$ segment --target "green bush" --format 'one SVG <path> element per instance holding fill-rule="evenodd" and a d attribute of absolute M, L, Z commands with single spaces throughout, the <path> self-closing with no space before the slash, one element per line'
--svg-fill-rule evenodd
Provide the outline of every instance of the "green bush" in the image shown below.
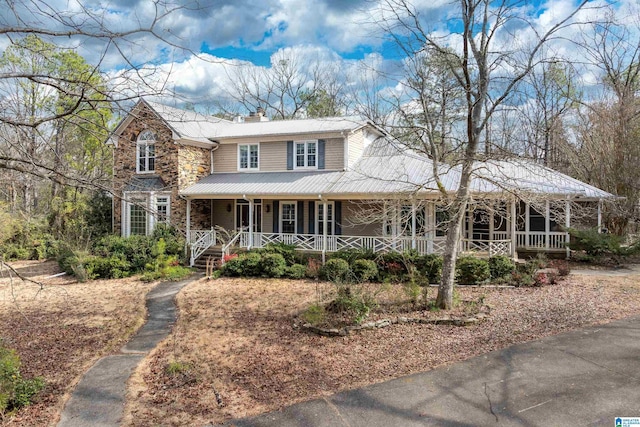
<path fill-rule="evenodd" d="M 286 272 L 286 276 L 292 279 L 302 279 L 306 277 L 307 272 L 307 268 L 305 265 L 299 264 L 294 264 L 289 267 L 288 267 Z"/>
<path fill-rule="evenodd" d="M 262 255 L 260 263 L 261 270 L 264 277 L 271 277 L 275 278 L 284 276 L 287 270 L 287 264 L 284 257 L 279 253 L 267 253 Z"/>
<path fill-rule="evenodd" d="M 313 304 L 304 311 L 301 316 L 304 321 L 312 325 L 317 325 L 322 323 L 326 318 L 326 311 L 324 306 L 319 304 Z"/>
<path fill-rule="evenodd" d="M 131 265 L 120 255 L 114 255 L 108 258 L 93 256 L 88 257 L 82 262 L 89 278 L 92 279 L 100 278 L 105 279 L 128 277 L 131 273 Z"/>
<path fill-rule="evenodd" d="M 425 255 L 419 256 L 414 259 L 414 263 L 416 268 L 421 275 L 425 276 L 426 280 L 430 283 L 439 283 L 442 277 L 443 257 L 439 255 L 433 254 L 429 254 Z"/>
<path fill-rule="evenodd" d="M 254 251 L 264 255 L 267 254 L 278 254 L 282 256 L 288 266 L 292 265 L 296 263 L 296 251 L 295 253 L 296 245 L 291 245 L 284 243 L 280 242 L 278 243 L 269 243 L 262 248 Z"/>
<path fill-rule="evenodd" d="M 378 274 L 378 270 L 377 265 L 374 260 L 364 259 L 355 259 L 351 265 L 351 269 L 353 273 L 355 280 L 359 282 L 367 282 L 372 280 L 376 278 Z"/>
<path fill-rule="evenodd" d="M 357 260 L 363 259 L 368 260 L 376 260 L 376 254 L 370 249 L 362 248 L 360 249 L 343 249 L 332 254 L 330 258 L 337 258 L 342 259 L 346 261 L 351 265 Z"/>
<path fill-rule="evenodd" d="M 490 278 L 490 270 L 488 261 L 483 259 L 472 257 L 462 257 L 458 259 L 456 266 L 456 279 L 458 283 L 463 284 L 475 285 L 483 283 Z"/>
<path fill-rule="evenodd" d="M 360 324 L 363 320 L 367 318 L 371 310 L 378 306 L 373 295 L 360 292 L 350 286 L 339 286 L 336 298 L 328 305 L 327 310 L 337 313 L 345 314 L 349 316 L 351 321 L 356 324 Z"/>
<path fill-rule="evenodd" d="M 380 255 L 377 259 L 379 274 L 381 281 L 389 280 L 392 281 L 403 281 L 408 273 L 407 266 L 403 254 L 396 252 L 387 252 Z"/>
<path fill-rule="evenodd" d="M 489 264 L 490 274 L 492 279 L 504 278 L 511 274 L 515 269 L 515 262 L 510 258 L 506 256 L 500 255 L 489 258 Z"/>
<path fill-rule="evenodd" d="M 329 281 L 333 282 L 337 282 L 341 283 L 350 281 L 352 273 L 348 263 L 346 260 L 339 258 L 333 258 L 328 260 L 325 264 L 321 269 L 321 277 Z"/>
<path fill-rule="evenodd" d="M 586 254 L 594 256 L 605 255 L 623 255 L 625 251 L 621 248 L 622 238 L 616 235 L 611 234 L 599 233 L 597 229 L 591 229 L 581 230 L 570 228 L 568 231 L 571 237 L 570 241 L 567 245 L 571 250 L 584 251 Z"/>
<path fill-rule="evenodd" d="M 44 382 L 42 378 L 24 379 L 20 372 L 20 360 L 17 354 L 12 350 L 5 347 L 0 340 L 0 419 L 6 413 L 30 404 L 33 398 L 44 386 Z"/>
<path fill-rule="evenodd" d="M 223 275 L 227 276 L 244 277 L 251 277 L 260 276 L 262 273 L 262 268 L 261 264 L 262 256 L 259 252 L 252 251 L 237 256 L 228 260 L 222 267 Z"/>

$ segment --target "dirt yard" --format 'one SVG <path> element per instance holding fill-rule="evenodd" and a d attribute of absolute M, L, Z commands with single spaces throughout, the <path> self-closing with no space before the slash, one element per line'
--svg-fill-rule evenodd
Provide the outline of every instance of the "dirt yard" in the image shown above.
<path fill-rule="evenodd" d="M 126 409 L 125 426 L 162 425 L 199 425 L 257 414 L 298 402 L 437 367 L 511 345 L 591 324 L 602 323 L 637 314 L 640 307 L 640 276 L 602 276 L 572 275 L 561 284 L 537 288 L 460 288 L 462 300 L 476 300 L 482 296 L 492 308 L 490 316 L 482 323 L 466 327 L 400 324 L 381 329 L 354 333 L 345 337 L 329 338 L 303 332 L 293 327 L 297 314 L 320 295 L 328 292 L 327 284 L 284 280 L 238 279 L 198 280 L 179 293 L 180 318 L 173 334 L 142 363 L 130 382 L 129 403 Z"/>
<path fill-rule="evenodd" d="M 34 404 L 23 409 L 12 418 L 0 419 L 0 424 L 10 426 L 40 426 L 55 425 L 65 400 L 82 375 L 98 358 L 119 348 L 144 321 L 145 311 L 144 296 L 155 283 L 143 283 L 133 278 L 120 280 L 96 281 L 80 284 L 67 277 L 46 278 L 59 272 L 56 262 L 27 261 L 11 263 L 20 274 L 43 283 L 45 287 L 10 277 L 7 269 L 0 271 L 0 335 L 7 346 L 16 350 L 22 359 L 22 375 L 26 377 L 43 376 L 47 385 Z"/>

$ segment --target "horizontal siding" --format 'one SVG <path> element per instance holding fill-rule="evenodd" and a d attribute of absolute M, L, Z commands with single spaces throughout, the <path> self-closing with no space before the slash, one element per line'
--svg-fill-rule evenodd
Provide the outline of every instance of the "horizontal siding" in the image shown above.
<path fill-rule="evenodd" d="M 260 171 L 270 172 L 275 171 L 282 171 L 287 169 L 287 141 L 278 141 L 274 142 L 260 143 L 260 156 L 259 163 Z"/>
<path fill-rule="evenodd" d="M 348 136 L 348 163 L 347 167 L 352 168 L 362 155 L 364 148 L 364 131 L 365 130 L 361 129 Z"/>
<path fill-rule="evenodd" d="M 263 200 L 263 227 L 262 229 L 264 233 L 273 233 L 273 200 Z"/>
<path fill-rule="evenodd" d="M 215 225 L 223 228 L 230 231 L 234 229 L 234 200 L 212 200 L 212 223 Z M 227 212 L 227 204 L 231 204 L 232 208 L 232 212 Z"/>
<path fill-rule="evenodd" d="M 362 204 L 346 201 L 342 201 L 342 235 L 351 236 L 382 236 L 382 221 L 376 219 L 372 222 L 367 224 L 361 224 L 359 219 L 356 213 L 363 209 L 367 209 L 367 206 Z"/>
<path fill-rule="evenodd" d="M 232 144 L 230 145 L 220 145 L 218 149 L 215 150 L 213 154 L 214 158 L 214 173 L 225 172 L 237 172 L 237 145 Z"/>
<path fill-rule="evenodd" d="M 325 139 L 325 170 L 342 170 L 345 168 L 344 159 L 344 139 L 340 138 L 336 138 L 332 139 Z"/>

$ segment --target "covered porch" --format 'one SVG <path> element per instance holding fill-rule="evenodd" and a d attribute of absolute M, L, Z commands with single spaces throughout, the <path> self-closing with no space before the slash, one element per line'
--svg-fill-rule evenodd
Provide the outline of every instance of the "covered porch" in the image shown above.
<path fill-rule="evenodd" d="M 422 254 L 443 254 L 445 247 L 447 215 L 437 201 L 417 200 L 410 204 L 398 201 L 370 201 L 383 207 L 377 213 L 363 220 L 367 203 L 363 201 L 328 199 L 305 200 L 259 199 L 244 196 L 244 198 L 197 200 L 199 206 L 209 204 L 210 229 L 191 228 L 192 200 L 187 198 L 187 233 L 190 250 L 191 264 L 209 248 L 218 247 L 222 256 L 236 249 L 261 248 L 270 243 L 282 243 L 294 245 L 301 251 L 318 253 L 324 257 L 328 253 L 348 249 L 366 249 L 378 253 L 382 252 L 414 250 Z M 566 244 L 570 236 L 565 230 L 571 226 L 571 200 L 549 200 L 535 205 L 514 199 L 507 202 L 499 200 L 499 208 L 493 209 L 475 204 L 470 205 L 463 224 L 463 234 L 458 244 L 460 253 L 466 255 L 487 256 L 504 255 L 516 258 L 518 251 L 569 253 Z M 598 226 L 600 226 L 600 203 L 598 203 Z M 562 206 L 563 212 L 559 215 L 557 206 Z"/>

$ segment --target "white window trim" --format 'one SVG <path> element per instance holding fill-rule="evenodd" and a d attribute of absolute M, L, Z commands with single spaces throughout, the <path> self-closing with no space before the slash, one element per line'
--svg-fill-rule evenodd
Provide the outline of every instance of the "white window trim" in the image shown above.
<path fill-rule="evenodd" d="M 295 201 L 281 201 L 279 211 L 279 223 L 280 227 L 279 230 L 279 234 L 297 234 L 298 215 L 297 202 Z M 283 233 L 283 212 L 284 211 L 283 206 L 286 204 L 293 204 L 294 208 L 294 233 Z"/>
<path fill-rule="evenodd" d="M 157 197 L 167 197 L 167 208 L 166 223 L 170 225 L 171 213 L 171 197 L 170 193 L 140 192 L 126 192 L 123 194 L 121 218 L 121 236 L 126 237 L 131 236 L 131 216 L 130 207 L 135 204 L 130 201 L 136 199 L 144 199 L 142 205 L 145 210 L 146 216 L 146 235 L 150 235 L 155 229 L 157 224 L 160 223 L 157 219 Z"/>
<path fill-rule="evenodd" d="M 245 144 L 237 144 L 237 171 L 260 171 L 260 143 L 249 143 Z M 250 160 L 250 147 L 254 145 L 257 146 L 257 156 L 258 158 L 257 167 L 252 168 Z M 249 147 L 247 153 L 248 158 L 247 159 L 247 168 L 241 168 L 240 147 L 245 146 Z"/>
<path fill-rule="evenodd" d="M 293 170 L 314 170 L 318 169 L 319 151 L 319 145 L 318 140 L 302 140 L 298 141 L 294 141 L 293 146 Z M 309 157 L 308 148 L 308 143 L 314 143 L 316 150 L 315 154 L 316 158 L 315 166 L 308 166 L 308 155 Z M 304 166 L 297 166 L 297 144 L 304 144 Z"/>
<path fill-rule="evenodd" d="M 146 131 L 141 132 L 136 142 L 136 172 L 139 174 L 144 174 L 155 173 L 156 169 L 156 164 L 157 154 L 154 149 L 154 169 L 149 171 L 149 165 L 148 146 L 151 145 L 156 146 L 156 140 L 155 135 L 153 132 L 145 130 Z M 145 147 L 145 171 L 140 170 L 140 147 L 144 145 Z M 142 140 L 139 138 L 148 133 L 151 133 L 154 137 L 154 139 L 146 139 Z"/>
<path fill-rule="evenodd" d="M 327 235 L 335 235 L 335 202 L 327 202 L 327 206 L 331 205 L 332 218 L 331 221 L 327 220 L 327 224 L 328 224 L 332 233 Z M 317 234 L 323 234 L 319 232 L 320 226 L 323 222 L 319 217 L 320 207 L 324 205 L 324 203 L 316 203 L 315 215 L 316 221 L 316 228 Z"/>

